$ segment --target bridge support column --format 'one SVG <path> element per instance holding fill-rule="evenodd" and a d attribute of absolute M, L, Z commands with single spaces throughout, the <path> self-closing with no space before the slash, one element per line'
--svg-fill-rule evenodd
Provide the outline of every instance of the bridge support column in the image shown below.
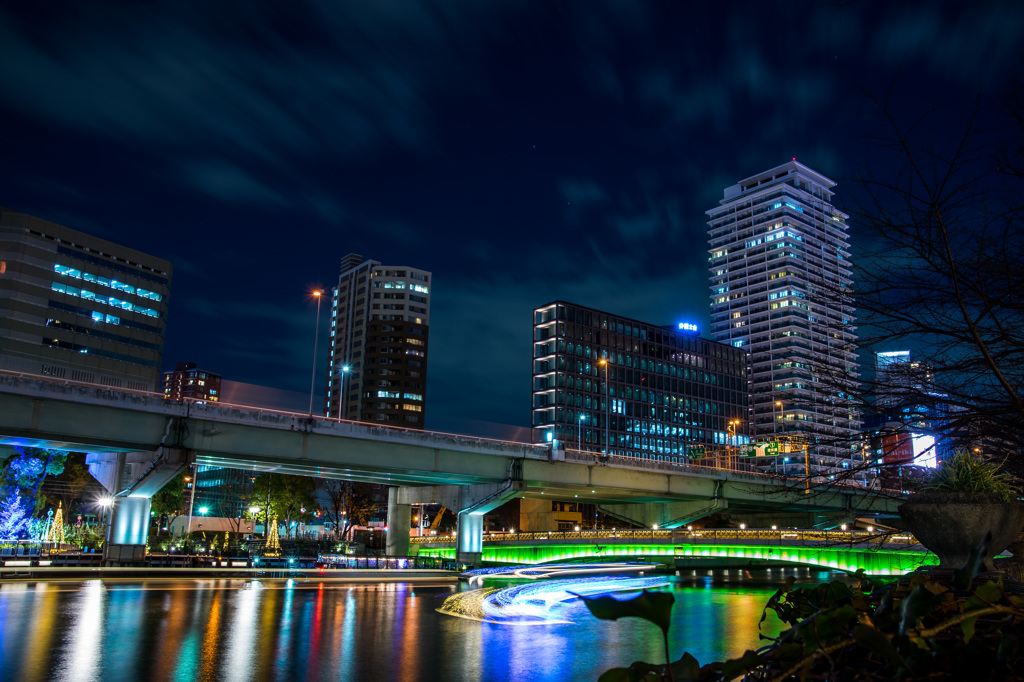
<path fill-rule="evenodd" d="M 187 467 L 194 457 L 194 452 L 178 448 L 162 447 L 154 452 L 88 453 L 86 460 L 90 472 L 112 495 L 113 503 L 104 546 L 104 561 L 107 565 L 144 562 L 145 558 L 152 496 Z"/>
<path fill-rule="evenodd" d="M 396 556 L 403 557 L 408 556 L 410 542 L 411 520 L 411 504 L 399 504 L 399 487 L 390 487 L 389 492 L 387 522 L 388 529 L 386 541 L 386 552 L 388 556 Z"/>
<path fill-rule="evenodd" d="M 457 513 L 458 522 L 456 556 L 458 562 L 479 567 L 482 557 L 483 535 L 483 518 L 486 513 L 513 499 L 526 490 L 526 483 L 520 480 L 508 480 L 499 484 L 489 484 L 407 487 L 398 488 L 395 494 L 395 502 L 403 505 L 420 504 L 441 504 Z M 408 543 L 409 527 L 409 511 L 407 507 L 404 537 Z M 389 492 L 389 514 L 390 518 L 391 497 Z"/>

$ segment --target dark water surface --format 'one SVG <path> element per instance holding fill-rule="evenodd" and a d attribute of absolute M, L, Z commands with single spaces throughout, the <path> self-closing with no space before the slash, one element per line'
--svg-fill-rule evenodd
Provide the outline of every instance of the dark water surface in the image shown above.
<path fill-rule="evenodd" d="M 567 604 L 561 614 L 569 622 L 539 625 L 499 625 L 449 616 L 436 612 L 447 596 L 468 586 L 289 580 L 96 580 L 0 582 L 0 679 L 24 681 L 213 680 L 596 680 L 605 670 L 642 659 L 654 662 L 664 660 L 660 630 L 636 618 L 612 622 L 595 620 L 580 602 Z M 673 658 L 689 650 L 702 664 L 758 647 L 758 623 L 765 602 L 783 578 L 783 570 L 771 572 L 685 571 L 671 589 L 676 599 L 670 638 Z M 798 570 L 800 579 L 814 582 L 827 579 L 829 574 Z M 780 624 L 770 615 L 764 632 L 775 635 Z"/>

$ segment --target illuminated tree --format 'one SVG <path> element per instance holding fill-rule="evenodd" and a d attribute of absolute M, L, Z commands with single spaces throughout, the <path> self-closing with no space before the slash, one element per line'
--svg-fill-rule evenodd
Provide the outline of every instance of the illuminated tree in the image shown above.
<path fill-rule="evenodd" d="M 55 544 L 65 544 L 65 539 L 64 525 L 62 508 L 59 502 L 47 539 L 48 541 Z"/>
<path fill-rule="evenodd" d="M 10 486 L 3 489 L 3 496 L 0 500 L 0 540 L 11 541 L 19 539 L 26 531 L 30 520 L 26 506 L 16 487 Z"/>
<path fill-rule="evenodd" d="M 273 516 L 268 531 L 268 538 L 263 553 L 264 556 L 276 557 L 281 556 L 281 549 L 279 539 L 278 524 L 277 517 Z"/>

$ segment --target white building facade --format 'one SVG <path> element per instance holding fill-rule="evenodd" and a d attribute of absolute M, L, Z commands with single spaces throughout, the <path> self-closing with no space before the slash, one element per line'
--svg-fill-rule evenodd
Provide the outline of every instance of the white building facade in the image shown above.
<path fill-rule="evenodd" d="M 717 341 L 746 350 L 751 358 L 749 420 L 743 430 L 753 438 L 770 439 L 784 436 L 808 445 L 808 462 L 812 473 L 828 473 L 851 466 L 861 457 L 859 416 L 851 408 L 850 394 L 858 380 L 854 309 L 850 291 L 851 280 L 846 215 L 831 205 L 835 182 L 795 160 L 748 178 L 724 190 L 724 198 L 708 214 L 712 336 Z M 790 471 L 803 471 L 803 454 L 792 462 Z"/>

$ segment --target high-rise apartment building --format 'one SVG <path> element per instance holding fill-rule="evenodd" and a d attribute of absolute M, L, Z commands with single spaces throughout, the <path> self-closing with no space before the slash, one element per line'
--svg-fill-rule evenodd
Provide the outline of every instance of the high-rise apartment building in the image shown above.
<path fill-rule="evenodd" d="M 190 362 L 177 363 L 175 371 L 165 372 L 163 376 L 163 389 L 164 397 L 171 400 L 189 399 L 201 402 L 220 402 L 222 376 L 198 368 L 196 363 Z"/>
<path fill-rule="evenodd" d="M 159 387 L 172 268 L 168 261 L 22 213 L 0 208 L 0 368 L 109 386 L 152 391 Z"/>
<path fill-rule="evenodd" d="M 855 443 L 860 425 L 858 414 L 851 409 L 850 393 L 858 382 L 854 310 L 849 288 L 851 284 L 846 216 L 832 205 L 834 181 L 794 160 L 726 187 L 720 205 L 708 211 L 712 334 L 717 341 L 745 350 L 751 356 L 749 434 L 762 437 L 797 436 L 810 445 L 812 471 L 821 472 L 849 465 L 851 458 L 860 457 L 860 447 Z"/>
<path fill-rule="evenodd" d="M 745 350 L 701 338 L 687 326 L 663 327 L 558 300 L 534 309 L 533 372 L 533 442 L 541 443 L 559 439 L 567 448 L 641 459 L 680 462 L 698 452 L 724 451 L 727 446 L 743 444 L 740 436 L 729 423 L 745 417 L 747 410 L 747 358 Z"/>
<path fill-rule="evenodd" d="M 425 423 L 431 272 L 406 266 L 385 265 L 378 261 L 364 260 L 359 255 L 350 254 L 342 259 L 338 284 L 333 291 L 329 358 L 325 410 L 326 416 L 422 429 Z"/>

